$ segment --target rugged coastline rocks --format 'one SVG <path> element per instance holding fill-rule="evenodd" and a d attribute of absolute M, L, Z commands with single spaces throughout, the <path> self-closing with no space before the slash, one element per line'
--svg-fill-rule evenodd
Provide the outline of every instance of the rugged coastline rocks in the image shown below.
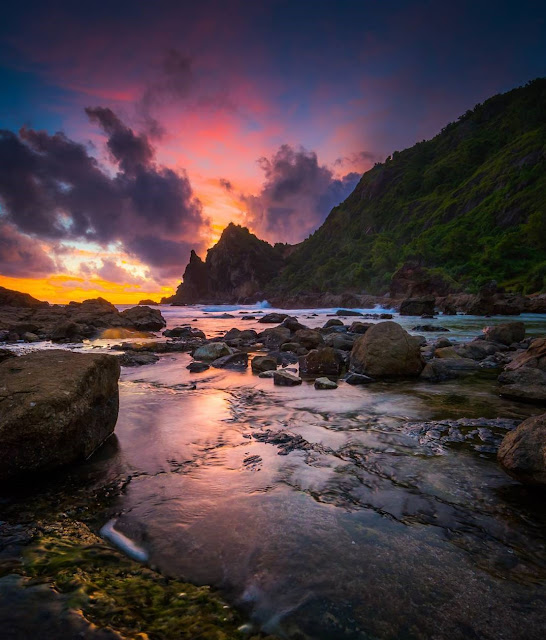
<path fill-rule="evenodd" d="M 401 326 L 394 322 L 388 321 L 375 324 L 362 336 L 356 340 L 350 355 L 350 362 L 351 370 L 375 378 L 418 377 L 425 365 L 421 353 L 418 341 L 408 334 Z"/>
<path fill-rule="evenodd" d="M 166 326 L 166 322 L 159 310 L 150 308 L 149 306 L 137 306 L 120 312 L 120 316 L 128 320 L 134 328 L 140 331 L 160 331 Z"/>
<path fill-rule="evenodd" d="M 20 474 L 51 469 L 90 456 L 114 430 L 119 406 L 118 382 L 120 367 L 117 357 L 103 354 L 80 354 L 58 350 L 36 352 L 0 363 L 0 478 L 4 479 Z"/>
<path fill-rule="evenodd" d="M 424 296 L 426 297 L 414 298 L 410 298 L 403 300 L 400 306 L 400 316 L 430 316 L 434 315 L 435 305 L 436 300 L 434 296 Z"/>
<path fill-rule="evenodd" d="M 541 485 L 546 485 L 546 413 L 528 419 L 521 423 L 517 428 L 506 435 L 498 450 L 498 460 L 503 469 L 513 477 L 526 484 Z"/>
<path fill-rule="evenodd" d="M 514 343 L 518 343 L 524 340 L 525 336 L 525 326 L 523 322 L 512 322 L 491 326 L 485 327 L 483 331 L 486 341 L 498 343 L 508 346 Z"/>

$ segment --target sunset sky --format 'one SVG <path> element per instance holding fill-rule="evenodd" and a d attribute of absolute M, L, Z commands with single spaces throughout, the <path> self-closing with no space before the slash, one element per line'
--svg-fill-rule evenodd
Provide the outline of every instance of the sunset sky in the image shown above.
<path fill-rule="evenodd" d="M 15 2 L 3 7 L 0 34 L 0 284 L 56 303 L 101 296 L 119 304 L 173 293 L 193 247 L 202 257 L 230 220 L 241 223 L 266 240 L 298 243 L 319 226 L 331 209 L 348 195 L 364 171 L 393 152 L 433 135 L 476 103 L 546 73 L 546 13 L 542 2 L 308 0 L 133 2 Z"/>

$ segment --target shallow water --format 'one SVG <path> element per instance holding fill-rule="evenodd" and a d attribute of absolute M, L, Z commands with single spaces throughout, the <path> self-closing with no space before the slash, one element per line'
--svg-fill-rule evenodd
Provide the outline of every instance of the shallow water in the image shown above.
<path fill-rule="evenodd" d="M 316 391 L 310 382 L 294 388 L 274 387 L 271 379 L 260 379 L 251 373 L 211 369 L 199 375 L 187 372 L 188 354 L 165 354 L 156 365 L 122 370 L 120 415 L 114 439 L 80 469 L 81 476 L 128 479 L 124 491 L 104 516 L 104 522 L 144 553 L 162 572 L 197 583 L 215 585 L 246 611 L 256 627 L 286 638 L 348 639 L 359 638 L 542 638 L 546 627 L 546 504 L 543 496 L 519 485 L 501 471 L 487 442 L 506 433 L 502 424 L 475 433 L 472 441 L 448 442 L 411 428 L 415 422 L 467 418 L 509 418 L 519 420 L 542 411 L 538 408 L 502 399 L 496 394 L 492 373 L 443 384 L 411 382 L 354 387 L 341 383 L 336 391 Z M 205 313 L 202 308 L 163 307 L 169 328 L 188 321 L 211 336 L 234 327 L 264 329 L 253 321 L 216 318 L 220 311 Z M 414 318 L 394 318 L 406 327 L 435 322 L 451 329 L 449 339 L 465 339 L 502 318 L 446 317 L 431 321 Z M 295 312 L 303 323 L 320 327 L 333 310 Z M 546 333 L 546 317 L 523 318 L 531 334 Z M 106 340 L 82 347 L 106 346 Z"/>

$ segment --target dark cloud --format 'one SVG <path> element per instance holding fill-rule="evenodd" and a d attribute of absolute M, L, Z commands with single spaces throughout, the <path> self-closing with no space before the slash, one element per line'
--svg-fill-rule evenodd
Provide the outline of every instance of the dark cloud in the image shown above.
<path fill-rule="evenodd" d="M 16 277 L 42 277 L 47 276 L 56 271 L 56 265 L 38 241 L 17 231 L 14 226 L 3 222 L 0 217 L 0 273 L 5 276 Z"/>
<path fill-rule="evenodd" d="M 115 283 L 144 284 L 145 280 L 143 278 L 136 276 L 118 264 L 113 260 L 102 258 L 102 265 L 96 272 L 98 276 L 107 281 Z M 84 269 L 83 273 L 87 275 L 89 271 Z"/>
<path fill-rule="evenodd" d="M 21 232 L 52 241 L 73 240 L 90 240 L 104 245 L 118 241 L 132 255 L 156 268 L 155 276 L 162 277 L 176 269 L 181 270 L 189 253 L 187 242 L 199 246 L 202 231 L 209 223 L 203 216 L 201 203 L 194 195 L 188 177 L 183 173 L 177 173 L 154 162 L 154 151 L 146 135 L 136 134 L 109 109 L 94 108 L 86 110 L 90 118 L 99 124 L 108 136 L 107 145 L 119 172 L 112 176 L 103 171 L 94 157 L 89 155 L 85 146 L 71 140 L 61 133 L 50 135 L 45 132 L 23 129 L 17 134 L 6 130 L 0 131 L 0 201 L 5 212 L 5 219 Z M 163 241 L 169 245 L 169 251 L 157 251 L 146 246 L 148 242 L 159 244 Z"/>
<path fill-rule="evenodd" d="M 368 151 L 362 151 L 353 153 L 346 156 L 340 157 L 335 160 L 334 165 L 341 167 L 346 166 L 361 167 L 363 166 L 367 168 L 376 163 L 382 161 L 382 159 L 379 154 Z"/>
<path fill-rule="evenodd" d="M 341 178 L 335 178 L 332 170 L 323 165 L 319 165 L 316 153 L 301 148 L 295 149 L 289 145 L 282 145 L 272 158 L 260 158 L 258 162 L 265 174 L 265 181 L 259 196 L 243 195 L 242 199 L 247 208 L 247 223 L 260 235 L 271 241 L 279 241 L 295 243 L 301 241 L 322 223 L 332 208 L 345 199 L 352 192 L 361 175 L 352 171 Z"/>
<path fill-rule="evenodd" d="M 230 192 L 233 190 L 233 186 L 232 182 L 226 179 L 220 177 L 219 182 L 220 186 L 228 192 Z"/>

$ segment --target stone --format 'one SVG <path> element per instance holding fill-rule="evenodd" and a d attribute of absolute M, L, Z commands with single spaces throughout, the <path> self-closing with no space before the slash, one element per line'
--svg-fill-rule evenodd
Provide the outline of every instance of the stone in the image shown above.
<path fill-rule="evenodd" d="M 236 328 L 232 328 L 225 334 L 223 339 L 227 342 L 233 340 L 239 340 L 243 342 L 256 342 L 258 335 L 256 331 L 251 329 L 247 330 L 240 330 Z"/>
<path fill-rule="evenodd" d="M 324 343 L 324 339 L 321 334 L 317 331 L 309 329 L 301 329 L 296 331 L 295 335 L 294 340 L 298 342 L 303 346 L 308 349 L 315 349 L 320 345 Z"/>
<path fill-rule="evenodd" d="M 196 349 L 193 354 L 193 358 L 196 360 L 207 361 L 213 361 L 224 356 L 230 355 L 231 351 L 227 344 L 223 342 L 211 342 L 201 346 Z"/>
<path fill-rule="evenodd" d="M 436 348 L 433 355 L 437 358 L 442 359 L 446 358 L 447 359 L 454 359 L 463 357 L 458 353 L 454 346 L 444 347 Z"/>
<path fill-rule="evenodd" d="M 350 366 L 353 371 L 376 378 L 418 377 L 424 367 L 424 361 L 421 354 L 419 344 L 397 323 L 390 321 L 385 321 L 374 325 L 363 335 L 356 340 L 350 355 Z"/>
<path fill-rule="evenodd" d="M 277 361 L 275 358 L 268 356 L 255 356 L 251 362 L 251 367 L 253 372 L 258 373 L 271 370 L 276 370 L 277 366 Z"/>
<path fill-rule="evenodd" d="M 298 376 L 294 374 L 284 370 L 276 370 L 273 376 L 274 384 L 278 386 L 296 386 L 302 384 L 302 379 Z"/>
<path fill-rule="evenodd" d="M 32 343 L 40 341 L 40 337 L 34 333 L 30 332 L 24 332 L 21 337 L 25 342 Z"/>
<path fill-rule="evenodd" d="M 284 327 L 280 326 L 266 329 L 258 335 L 259 339 L 263 342 L 267 349 L 277 349 L 284 343 L 290 341 L 291 334 L 290 330 Z"/>
<path fill-rule="evenodd" d="M 273 370 L 266 370 L 268 371 L 263 371 L 259 373 L 258 377 L 261 378 L 267 379 L 272 378 L 274 377 L 275 371 Z"/>
<path fill-rule="evenodd" d="M 540 338 L 536 338 L 531 341 L 528 349 L 524 352 L 516 357 L 506 368 L 506 370 L 515 370 L 523 367 L 530 368 L 536 368 L 546 372 L 546 338 L 542 337 Z"/>
<path fill-rule="evenodd" d="M 193 361 L 186 367 L 190 372 L 191 373 L 200 373 L 205 371 L 209 369 L 210 365 L 204 362 Z"/>
<path fill-rule="evenodd" d="M 331 347 L 325 347 L 309 351 L 309 353 L 299 358 L 300 373 L 304 375 L 314 376 L 319 375 L 326 375 L 339 376 L 342 368 L 342 361 L 335 349 Z"/>
<path fill-rule="evenodd" d="M 498 450 L 498 460 L 503 469 L 514 478 L 524 483 L 534 485 L 546 485 L 546 413 L 529 418 L 523 422 L 514 430 L 508 433 L 504 438 Z"/>
<path fill-rule="evenodd" d="M 525 402 L 544 404 L 546 403 L 546 372 L 538 368 L 528 367 L 522 367 L 512 370 L 508 369 L 509 365 L 506 369 L 498 378 L 500 396 Z"/>
<path fill-rule="evenodd" d="M 141 306 L 157 306 L 160 304 L 159 303 L 151 299 L 144 299 L 140 301 L 139 301 L 138 305 Z"/>
<path fill-rule="evenodd" d="M 352 372 L 349 372 L 344 379 L 347 384 L 354 385 L 359 385 L 368 384 L 375 381 L 370 377 L 365 375 Z"/>
<path fill-rule="evenodd" d="M 282 323 L 285 319 L 289 317 L 288 314 L 278 313 L 269 313 L 260 318 L 257 322 L 264 324 L 277 324 Z"/>
<path fill-rule="evenodd" d="M 215 368 L 234 369 L 245 369 L 248 365 L 248 354 L 245 352 L 238 352 L 224 356 L 212 361 L 211 366 Z"/>
<path fill-rule="evenodd" d="M 346 317 L 351 316 L 363 316 L 364 314 L 358 311 L 344 309 L 341 309 L 337 310 L 335 315 L 338 316 Z"/>
<path fill-rule="evenodd" d="M 71 321 L 60 323 L 51 333 L 50 338 L 52 342 L 82 342 L 84 337 L 89 337 L 93 334 L 95 330 L 84 325 Z"/>
<path fill-rule="evenodd" d="M 364 334 L 372 325 L 372 323 L 365 323 L 358 321 L 356 321 L 351 324 L 349 328 L 349 333 Z"/>
<path fill-rule="evenodd" d="M 351 351 L 355 340 L 355 336 L 350 336 L 346 334 L 340 333 L 332 333 L 327 335 L 324 339 L 324 344 L 335 349 L 346 351 Z"/>
<path fill-rule="evenodd" d="M 424 324 L 426 325 L 417 325 L 412 328 L 412 331 L 425 332 L 449 332 L 450 330 L 446 328 L 439 325 Z"/>
<path fill-rule="evenodd" d="M 420 379 L 437 382 L 458 378 L 463 375 L 477 371 L 480 367 L 477 362 L 471 359 L 456 357 L 458 358 L 434 358 L 427 362 L 421 374 Z"/>
<path fill-rule="evenodd" d="M 400 316 L 412 316 L 433 315 L 435 306 L 435 296 L 423 296 L 425 297 L 413 298 L 408 298 L 402 301 L 400 308 Z"/>
<path fill-rule="evenodd" d="M 298 321 L 296 317 L 291 317 L 289 316 L 283 320 L 281 326 L 289 329 L 293 333 L 294 333 L 300 330 L 309 330 L 309 328 Z"/>
<path fill-rule="evenodd" d="M 195 327 L 185 326 L 179 326 L 172 329 L 168 329 L 163 332 L 163 336 L 171 338 L 197 338 L 206 339 L 206 336 L 204 332 Z"/>
<path fill-rule="evenodd" d="M 445 338 L 439 338 L 434 344 L 434 349 L 439 349 L 448 347 L 453 346 L 453 344 L 449 339 Z"/>
<path fill-rule="evenodd" d="M 322 377 L 315 379 L 314 384 L 315 389 L 322 390 L 337 389 L 338 387 L 337 383 L 333 381 L 326 377 Z"/>
<path fill-rule="evenodd" d="M 124 367 L 132 367 L 153 364 L 159 360 L 159 357 L 153 353 L 145 352 L 141 353 L 135 352 L 127 352 L 119 357 L 120 365 Z"/>
<path fill-rule="evenodd" d="M 137 331 L 160 331 L 166 326 L 166 322 L 161 313 L 158 309 L 153 309 L 147 306 L 136 306 L 120 313 L 120 316 L 129 321 Z"/>
<path fill-rule="evenodd" d="M 114 430 L 117 419 L 119 403 L 118 382 L 120 367 L 117 357 L 104 354 L 82 354 L 59 350 L 46 350 L 33 353 L 4 361 L 0 366 L 0 479 L 32 472 L 49 470 L 90 456 Z"/>
<path fill-rule="evenodd" d="M 508 346 L 514 343 L 519 343 L 525 339 L 525 324 L 522 322 L 512 322 L 491 326 L 486 326 L 483 331 L 486 341 L 498 343 Z"/>
<path fill-rule="evenodd" d="M 336 318 L 330 318 L 323 326 L 323 328 L 328 328 L 334 326 L 339 326 L 343 327 L 345 325 L 344 324 L 340 319 Z"/>

